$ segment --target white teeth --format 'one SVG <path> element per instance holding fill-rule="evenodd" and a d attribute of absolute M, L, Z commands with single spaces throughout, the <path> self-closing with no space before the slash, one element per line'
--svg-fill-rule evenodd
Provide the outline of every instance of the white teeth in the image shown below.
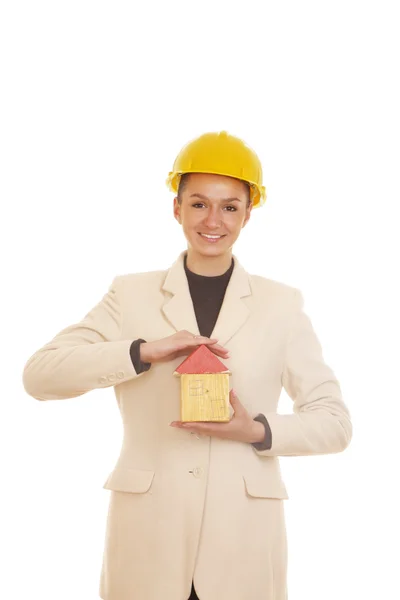
<path fill-rule="evenodd" d="M 217 239 L 223 236 L 219 235 L 213 235 L 201 234 L 202 236 L 213 239 Z"/>

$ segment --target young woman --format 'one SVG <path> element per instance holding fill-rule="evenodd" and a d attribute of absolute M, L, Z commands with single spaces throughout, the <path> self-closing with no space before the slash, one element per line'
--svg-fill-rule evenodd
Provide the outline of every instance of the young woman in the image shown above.
<path fill-rule="evenodd" d="M 180 151 L 167 181 L 174 194 L 174 216 L 182 226 L 188 245 L 168 270 L 116 276 L 102 299 L 80 322 L 65 328 L 27 361 L 22 378 L 27 393 L 40 400 L 65 399 L 80 396 L 94 389 L 113 386 L 124 423 L 124 437 L 120 455 L 103 488 L 111 490 L 99 596 L 104 600 L 265 600 L 287 600 L 287 546 L 283 500 L 289 497 L 281 477 L 278 457 L 337 453 L 347 448 L 352 436 L 352 424 L 335 375 L 323 359 L 321 347 L 308 316 L 304 313 L 302 292 L 288 285 L 246 272 L 231 249 L 254 210 L 265 202 L 261 163 L 255 153 L 243 141 L 224 132 L 206 134 L 190 142 Z M 179 421 L 180 381 L 172 374 L 184 357 L 201 344 L 208 346 L 230 370 L 232 418 L 226 423 L 183 423 Z M 282 385 L 293 401 L 293 415 L 276 413 Z"/>

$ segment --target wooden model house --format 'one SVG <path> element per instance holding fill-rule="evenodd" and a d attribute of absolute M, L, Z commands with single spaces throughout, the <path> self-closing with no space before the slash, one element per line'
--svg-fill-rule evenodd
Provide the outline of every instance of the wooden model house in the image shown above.
<path fill-rule="evenodd" d="M 181 377 L 181 421 L 213 421 L 226 422 L 230 420 L 229 383 L 229 377 L 231 373 L 227 368 L 206 345 L 199 345 L 177 368 L 173 374 Z"/>

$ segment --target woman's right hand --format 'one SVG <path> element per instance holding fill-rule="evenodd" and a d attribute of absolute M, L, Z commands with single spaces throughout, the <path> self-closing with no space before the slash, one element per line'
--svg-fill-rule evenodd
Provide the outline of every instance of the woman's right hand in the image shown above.
<path fill-rule="evenodd" d="M 150 363 L 171 360 L 181 355 L 188 354 L 196 347 L 203 344 L 208 346 L 211 351 L 215 354 L 223 358 L 229 358 L 229 351 L 222 346 L 217 344 L 218 340 L 214 338 L 210 338 L 202 336 L 195 336 L 187 330 L 182 330 L 172 335 L 152 342 L 144 342 L 140 344 L 140 359 L 144 362 Z"/>

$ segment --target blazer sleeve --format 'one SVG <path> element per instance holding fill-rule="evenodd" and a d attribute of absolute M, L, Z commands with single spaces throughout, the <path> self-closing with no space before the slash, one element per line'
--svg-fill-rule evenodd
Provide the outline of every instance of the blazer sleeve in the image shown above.
<path fill-rule="evenodd" d="M 131 339 L 121 339 L 121 308 L 118 298 L 118 291 L 120 283 L 120 276 L 116 276 L 102 299 L 86 314 L 82 320 L 63 329 L 50 341 L 32 355 L 25 364 L 22 378 L 25 391 L 31 396 L 39 400 L 57 400 L 78 397 L 94 389 L 110 387 L 143 375 L 136 372 L 130 356 Z"/>
<path fill-rule="evenodd" d="M 343 400 L 339 383 L 333 371 L 324 361 L 321 346 L 309 318 L 303 309 L 304 299 L 300 290 L 294 289 L 293 300 L 282 377 L 282 385 L 293 402 L 293 414 L 278 414 L 274 412 L 264 413 L 272 433 L 272 444 L 269 450 L 253 450 L 261 456 L 298 456 L 337 453 L 343 451 L 350 443 L 352 436 L 352 425 L 349 411 Z"/>

